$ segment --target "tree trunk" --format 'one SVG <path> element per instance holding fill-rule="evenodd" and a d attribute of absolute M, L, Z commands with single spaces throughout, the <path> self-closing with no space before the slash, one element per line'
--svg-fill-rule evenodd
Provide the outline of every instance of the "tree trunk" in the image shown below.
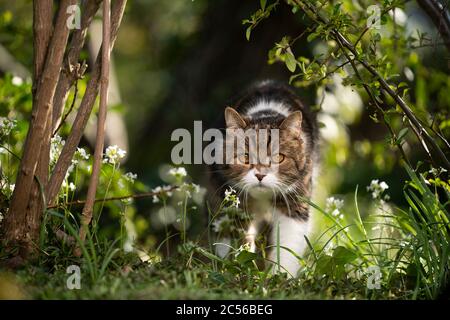
<path fill-rule="evenodd" d="M 33 91 L 34 93 L 32 113 L 28 132 L 24 147 L 24 151 L 17 176 L 15 189 L 11 200 L 11 204 L 3 226 L 4 230 L 4 240 L 8 248 L 17 248 L 16 257 L 16 263 L 21 263 L 21 260 L 31 257 L 38 249 L 39 230 L 43 205 L 41 191 L 48 177 L 48 155 L 50 139 L 53 99 L 57 84 L 65 50 L 69 34 L 69 30 L 66 24 L 67 15 L 66 10 L 68 6 L 75 4 L 77 0 L 62 0 L 60 6 L 53 34 L 50 39 L 52 19 L 52 1 L 44 0 L 34 0 L 34 30 L 36 38 L 35 59 L 35 70 Z"/>

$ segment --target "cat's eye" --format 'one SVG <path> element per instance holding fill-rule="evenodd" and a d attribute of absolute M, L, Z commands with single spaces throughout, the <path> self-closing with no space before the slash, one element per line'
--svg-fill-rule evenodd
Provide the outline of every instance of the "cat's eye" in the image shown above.
<path fill-rule="evenodd" d="M 244 164 L 249 164 L 249 154 L 247 153 L 239 155 L 238 154 L 238 159 L 239 163 Z"/>
<path fill-rule="evenodd" d="M 272 157 L 272 161 L 273 163 L 278 164 L 284 161 L 285 157 L 286 156 L 280 153 L 277 154 L 274 154 Z"/>

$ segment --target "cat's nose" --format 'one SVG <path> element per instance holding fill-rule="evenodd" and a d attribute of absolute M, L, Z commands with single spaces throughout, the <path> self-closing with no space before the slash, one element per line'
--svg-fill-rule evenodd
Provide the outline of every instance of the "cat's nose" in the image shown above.
<path fill-rule="evenodd" d="M 261 180 L 267 175 L 263 174 L 255 174 L 255 175 L 259 181 L 263 181 Z"/>

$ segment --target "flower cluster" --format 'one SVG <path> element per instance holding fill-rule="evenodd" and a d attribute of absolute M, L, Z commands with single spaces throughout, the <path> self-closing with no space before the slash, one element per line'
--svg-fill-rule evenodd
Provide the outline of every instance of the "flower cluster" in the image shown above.
<path fill-rule="evenodd" d="M 120 162 L 120 160 L 124 158 L 126 154 L 126 151 L 121 149 L 116 145 L 114 145 L 108 147 L 105 152 L 103 162 L 105 163 L 109 163 L 114 165 Z"/>
<path fill-rule="evenodd" d="M 17 124 L 17 122 L 16 120 L 12 120 L 4 117 L 0 117 L 0 136 L 7 136 L 12 132 L 10 131 L 14 130 Z"/>
<path fill-rule="evenodd" d="M 80 161 L 85 160 L 89 160 L 90 156 L 88 152 L 83 148 L 77 148 L 76 152 L 75 153 L 74 158 L 72 161 L 73 164 L 78 164 L 79 162 Z"/>
<path fill-rule="evenodd" d="M 168 174 L 174 177 L 179 182 L 183 181 L 183 179 L 187 176 L 187 172 L 185 168 L 183 167 L 176 167 L 178 168 L 173 168 L 168 171 Z"/>
<path fill-rule="evenodd" d="M 387 190 L 389 187 L 386 182 L 382 181 L 380 183 L 378 179 L 374 179 L 374 181 L 373 179 L 368 187 L 367 186 L 367 191 L 372 193 L 371 194 L 373 199 L 381 199 L 381 197 L 385 190 Z M 388 200 L 389 198 L 386 194 L 385 196 L 385 200 Z"/>
<path fill-rule="evenodd" d="M 134 182 L 137 178 L 137 174 L 133 174 L 132 172 L 127 172 L 124 176 L 124 178 L 128 181 L 132 183 L 134 183 Z"/>
<path fill-rule="evenodd" d="M 152 198 L 153 203 L 159 203 L 161 199 L 166 199 L 172 196 L 172 187 L 170 186 L 164 185 L 166 186 L 159 186 L 153 189 L 152 190 L 153 193 L 156 193 L 153 196 L 153 200 Z"/>
<path fill-rule="evenodd" d="M 183 183 L 180 187 L 180 191 L 185 194 L 187 198 L 192 198 L 192 195 L 200 192 L 200 186 L 196 184 L 192 183 Z"/>
<path fill-rule="evenodd" d="M 433 168 L 429 170 L 429 173 L 433 175 L 434 177 L 438 177 L 439 176 L 443 173 L 447 172 L 447 170 L 441 167 L 439 168 Z"/>
<path fill-rule="evenodd" d="M 67 188 L 72 192 L 74 192 L 76 189 L 76 187 L 74 183 L 72 182 L 69 183 L 66 178 L 66 180 L 63 181 L 62 186 L 63 188 Z"/>
<path fill-rule="evenodd" d="M 333 216 L 338 218 L 341 219 L 344 217 L 340 210 L 342 209 L 344 205 L 344 201 L 343 200 L 332 197 L 328 197 L 326 201 L 326 207 L 325 211 Z"/>
<path fill-rule="evenodd" d="M 64 145 L 65 145 L 65 141 L 57 134 L 56 134 L 51 138 L 50 157 L 50 162 L 51 164 L 55 164 L 58 159 Z"/>
<path fill-rule="evenodd" d="M 236 193 L 236 190 L 235 190 L 231 187 L 225 191 L 225 196 L 224 201 L 225 203 L 235 207 L 236 209 L 239 208 L 240 202 L 240 200 Z"/>
<path fill-rule="evenodd" d="M 328 197 L 326 203 L 325 211 L 329 213 L 334 217 L 336 217 L 343 220 L 344 216 L 341 212 L 341 210 L 344 206 L 344 200 L 338 199 L 334 197 Z"/>

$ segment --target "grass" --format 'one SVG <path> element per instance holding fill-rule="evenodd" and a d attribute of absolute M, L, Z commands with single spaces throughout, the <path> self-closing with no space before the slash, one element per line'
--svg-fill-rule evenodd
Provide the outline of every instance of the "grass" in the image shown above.
<path fill-rule="evenodd" d="M 433 189 L 429 187 L 430 180 L 406 167 L 411 180 L 405 184 L 404 193 L 409 208 L 385 208 L 385 203 L 378 199 L 377 205 L 382 208 L 363 220 L 358 203 L 358 189 L 355 190 L 353 213 L 344 219 L 330 213 L 310 201 L 311 206 L 328 221 L 328 227 L 323 229 L 314 239 L 306 239 L 310 250 L 302 257 L 298 257 L 303 268 L 295 279 L 283 274 L 273 274 L 262 266 L 265 255 L 249 252 L 246 247 L 232 244 L 230 251 L 224 258 L 217 256 L 211 246 L 189 240 L 186 232 L 181 232 L 181 241 L 169 258 L 161 259 L 157 251 L 148 254 L 145 263 L 136 252 L 125 253 L 121 248 L 119 239 L 112 241 L 103 237 L 94 229 L 93 234 L 89 233 L 84 244 L 78 239 L 78 227 L 74 215 L 48 211 L 46 215 L 46 221 L 56 221 L 79 243 L 82 253 L 82 258 L 73 257 L 71 246 L 55 240 L 45 229 L 41 233 L 48 236 L 42 243 L 42 253 L 38 261 L 13 274 L 0 270 L 0 297 L 7 297 L 8 292 L 16 292 L 18 297 L 42 299 L 263 299 L 436 299 L 448 287 L 450 259 L 449 213 L 440 198 L 450 198 L 448 188 Z M 79 266 L 81 273 L 81 289 L 69 290 L 66 284 L 72 273 L 67 273 L 66 268 L 71 265 Z M 219 207 L 230 214 L 234 197 L 229 198 Z M 187 211 L 186 202 L 180 204 L 183 219 L 181 225 L 185 226 Z M 175 239 L 167 239 L 159 247 L 164 246 Z M 210 217 L 217 217 L 217 213 L 210 213 Z M 287 248 L 277 247 L 277 252 Z"/>

